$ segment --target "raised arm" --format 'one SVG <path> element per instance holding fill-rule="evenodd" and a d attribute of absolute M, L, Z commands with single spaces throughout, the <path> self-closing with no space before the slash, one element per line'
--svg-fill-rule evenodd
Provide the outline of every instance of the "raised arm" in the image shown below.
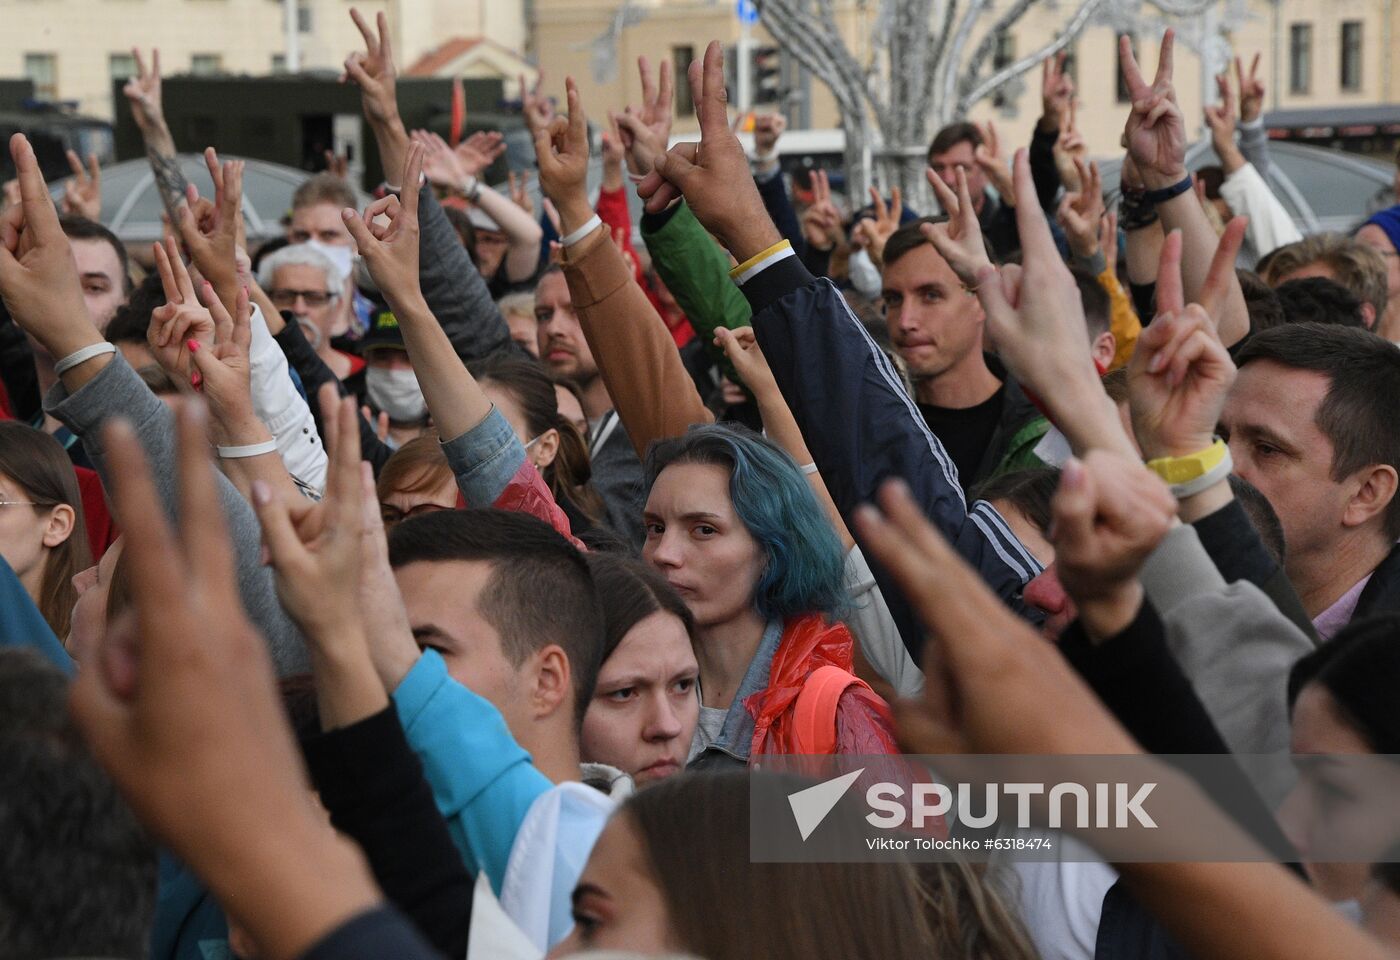
<path fill-rule="evenodd" d="M 693 64 L 690 81 L 701 111 L 702 144 L 678 144 L 639 187 L 651 210 L 660 210 L 682 191 L 695 215 L 742 263 L 733 271 L 752 307 L 754 331 L 775 378 L 839 510 L 845 519 L 888 476 L 902 476 L 917 489 L 921 504 L 987 578 L 997 593 L 1014 603 L 1024 583 L 1039 572 L 1039 564 L 1024 551 L 989 504 L 967 506 L 946 452 L 924 423 L 893 368 L 829 281 L 812 278 L 762 211 L 742 149 L 724 117 L 722 58 L 718 44 L 711 45 L 702 64 Z M 907 609 L 886 593 L 906 644 L 917 650 L 922 638 Z M 889 582 L 877 568 L 882 588 Z"/>
<path fill-rule="evenodd" d="M 106 486 L 113 480 L 113 467 L 107 461 L 101 429 L 113 416 L 126 417 L 154 466 L 162 504 L 172 513 L 177 500 L 174 473 L 173 416 L 104 339 L 88 319 L 70 247 L 60 227 L 32 149 L 23 135 L 17 134 L 9 142 L 23 190 L 23 204 L 7 211 L 0 223 L 0 290 L 15 320 L 57 360 L 71 363 L 60 375 L 60 382 L 45 400 L 45 409 L 81 437 Z M 234 542 L 237 582 L 245 611 L 267 639 L 280 672 L 287 674 L 304 671 L 306 659 L 302 639 L 276 600 L 269 572 L 260 564 L 257 523 L 249 505 L 224 477 L 218 477 L 218 502 Z"/>
<path fill-rule="evenodd" d="M 188 183 L 180 169 L 175 143 L 164 117 L 159 48 L 152 48 L 149 72 L 139 48 L 132 48 L 132 54 L 137 66 L 137 75 L 128 80 L 123 89 L 132 109 L 133 117 L 141 133 L 145 150 L 164 209 L 172 225 L 177 222 L 179 210 L 185 203 Z"/>
<path fill-rule="evenodd" d="M 1185 162 L 1185 125 L 1172 81 L 1173 71 L 1174 31 L 1169 29 L 1164 33 L 1155 80 L 1149 85 L 1140 71 L 1128 36 L 1120 39 L 1120 64 L 1133 104 L 1125 130 L 1125 143 L 1150 198 L 1157 194 L 1156 206 L 1164 231 L 1181 230 L 1183 237 L 1182 271 L 1187 301 L 1196 301 L 1202 295 L 1217 238 L 1190 187 Z M 1233 274 L 1227 279 L 1223 305 L 1217 316 L 1222 342 L 1228 347 L 1240 341 L 1249 331 L 1248 311 L 1237 279 Z"/>
<path fill-rule="evenodd" d="M 441 323 L 456 353 L 467 363 L 503 349 L 513 349 L 508 327 L 491 298 L 486 286 L 430 190 L 418 191 L 418 219 L 421 226 L 420 284 L 423 299 Z M 396 101 L 396 74 L 392 54 L 392 41 L 385 13 L 379 13 L 374 31 L 355 9 L 350 13 L 366 44 L 365 52 L 354 51 L 345 62 L 345 76 L 360 86 L 363 112 L 378 145 L 387 181 L 397 191 L 411 141 L 400 117 Z"/>
<path fill-rule="evenodd" d="M 548 127 L 534 131 L 541 189 L 559 210 L 564 238 L 564 272 L 583 331 L 618 413 L 639 456 L 644 456 L 652 441 L 681 434 L 692 424 L 710 422 L 713 418 L 696 391 L 665 324 L 637 283 L 628 264 L 611 240 L 610 231 L 597 220 L 585 194 L 588 154 L 586 120 L 576 86 L 568 79 L 568 118 L 556 117 Z"/>

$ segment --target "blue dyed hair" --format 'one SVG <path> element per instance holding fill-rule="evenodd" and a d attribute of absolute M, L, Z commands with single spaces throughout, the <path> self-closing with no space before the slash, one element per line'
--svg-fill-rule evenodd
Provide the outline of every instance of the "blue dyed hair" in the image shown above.
<path fill-rule="evenodd" d="M 844 582 L 844 553 L 836 533 L 798 466 L 779 446 L 739 425 L 706 424 L 691 427 L 683 436 L 656 442 L 648 452 L 646 466 L 648 491 L 666 466 L 683 463 L 721 465 L 730 471 L 729 493 L 737 515 L 764 551 L 765 563 L 752 595 L 756 612 L 769 620 L 816 612 L 838 618 L 849 604 Z"/>

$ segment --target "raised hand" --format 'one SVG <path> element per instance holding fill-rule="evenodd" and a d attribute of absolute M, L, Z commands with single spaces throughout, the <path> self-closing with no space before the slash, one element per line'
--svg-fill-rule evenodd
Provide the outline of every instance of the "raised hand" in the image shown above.
<path fill-rule="evenodd" d="M 1252 123 L 1260 116 L 1266 91 L 1265 84 L 1258 74 L 1260 54 L 1256 52 L 1252 59 L 1248 77 L 1244 73 L 1241 59 L 1236 56 L 1234 60 L 1237 83 L 1239 90 L 1239 117 L 1242 123 Z"/>
<path fill-rule="evenodd" d="M 921 225 L 921 231 L 958 276 L 962 283 L 974 291 L 987 270 L 996 271 L 988 256 L 963 169 L 959 166 L 956 171 L 957 189 L 956 195 L 931 168 L 926 168 L 926 176 L 948 218 L 944 223 Z"/>
<path fill-rule="evenodd" d="M 251 310 L 247 289 L 240 288 L 235 301 L 235 311 L 231 316 L 219 299 L 212 285 L 204 281 L 200 293 L 216 329 L 221 334 L 212 348 L 204 348 L 196 338 L 188 340 L 191 364 L 196 368 L 191 378 L 203 393 L 212 415 L 214 431 L 220 442 L 238 445 L 249 430 L 258 430 L 260 425 L 252 403 L 250 378 Z"/>
<path fill-rule="evenodd" d="M 559 210 L 563 235 L 582 226 L 594 215 L 586 193 L 589 152 L 587 124 L 577 87 L 571 76 L 566 81 L 568 117 L 555 117 L 547 126 L 534 131 L 534 140 L 541 191 Z"/>
<path fill-rule="evenodd" d="M 324 151 L 324 158 L 326 162 L 326 172 L 341 179 L 349 180 L 349 157 L 344 154 L 338 154 L 329 149 Z"/>
<path fill-rule="evenodd" d="M 522 173 L 518 175 L 511 170 L 507 175 L 508 179 L 508 189 L 511 200 L 522 210 L 533 218 L 535 214 L 534 204 L 527 189 L 529 178 L 529 173 Z"/>
<path fill-rule="evenodd" d="M 864 246 L 876 267 L 883 267 L 883 250 L 888 239 L 900 227 L 900 217 L 903 210 L 901 190 L 897 185 L 892 189 L 890 202 L 888 206 L 876 188 L 872 186 L 870 192 L 874 209 L 874 217 L 865 217 L 857 224 L 854 235 L 857 245 Z"/>
<path fill-rule="evenodd" d="M 1211 132 L 1213 148 L 1221 160 L 1223 169 L 1227 176 L 1242 166 L 1245 161 L 1235 142 L 1237 124 L 1234 102 L 1227 73 L 1222 73 L 1215 77 L 1221 100 L 1219 104 L 1207 104 L 1204 109 L 1205 121 Z"/>
<path fill-rule="evenodd" d="M 623 113 L 616 115 L 609 111 L 609 116 L 615 123 L 627 154 L 628 171 L 634 176 L 641 176 L 653 171 L 655 159 L 667 150 L 672 123 L 672 71 L 670 61 L 662 59 L 657 80 L 653 80 L 648 59 L 643 55 L 637 59 L 643 94 L 642 106 L 638 107 L 628 106 Z"/>
<path fill-rule="evenodd" d="M 152 244 L 152 253 L 161 279 L 166 302 L 152 312 L 147 340 L 159 364 L 179 384 L 189 383 L 199 388 L 198 377 L 191 377 L 189 353 L 194 350 L 212 348 L 217 340 L 214 316 L 198 301 L 192 281 L 173 238 L 167 238 L 164 244 Z"/>
<path fill-rule="evenodd" d="M 817 250 L 830 250 L 841 244 L 844 239 L 841 214 L 832 201 L 828 173 L 823 170 L 813 170 L 810 175 L 813 199 L 801 216 L 801 223 L 804 239 L 808 245 Z"/>
<path fill-rule="evenodd" d="M 201 274 L 214 285 L 224 303 L 225 311 L 234 311 L 239 286 L 239 253 L 244 244 L 241 207 L 244 161 L 228 161 L 221 164 L 213 147 L 208 147 L 204 155 L 215 189 L 213 203 L 200 199 L 191 184 L 189 202 L 178 209 L 176 225 L 181 241 Z"/>
<path fill-rule="evenodd" d="M 416 142 L 411 144 L 403 171 L 403 185 L 400 196 L 389 195 L 375 201 L 366 208 L 362 217 L 348 207 L 342 215 L 372 278 L 395 312 L 421 304 L 422 294 L 419 284 L 419 244 L 418 199 L 424 151 L 423 144 Z M 387 224 L 378 223 L 380 216 L 389 219 Z"/>
<path fill-rule="evenodd" d="M 1082 186 L 1075 160 L 1087 157 L 1087 145 L 1077 127 L 1076 115 L 1077 109 L 1076 102 L 1071 99 L 1066 112 L 1066 118 L 1059 130 L 1059 134 L 1051 152 L 1060 178 L 1067 192 L 1078 192 Z"/>
<path fill-rule="evenodd" d="M 58 216 L 32 148 L 24 134 L 14 133 L 8 144 L 17 173 L 19 202 L 6 208 L 0 219 L 0 295 L 16 324 L 34 337 L 56 361 L 102 339 L 89 318 L 69 241 L 59 225 Z"/>
<path fill-rule="evenodd" d="M 1017 204 L 1016 214 L 1023 255 L 1020 269 L 1008 265 L 999 272 L 988 263 L 978 270 L 976 292 L 985 314 L 986 332 L 1009 369 L 1048 406 L 1051 416 L 1080 456 L 1093 449 L 1107 449 L 1135 461 L 1138 457 L 1118 419 L 1116 409 L 1106 396 L 1093 363 L 1081 300 L 1075 280 L 1060 256 L 1039 203 Z M 1019 150 L 1015 159 L 1016 188 L 1026 196 L 1035 195 L 1026 150 Z"/>
<path fill-rule="evenodd" d="M 1042 114 L 1039 124 L 1044 132 L 1059 130 L 1063 137 L 1067 115 L 1074 101 L 1075 89 L 1074 82 L 1064 68 L 1067 54 L 1063 50 L 1055 56 L 1046 58 L 1042 64 Z"/>
<path fill-rule="evenodd" d="M 376 16 L 376 29 L 372 30 L 358 10 L 351 8 L 350 15 L 364 40 L 366 48 L 364 52 L 354 51 L 345 60 L 342 82 L 349 78 L 361 88 L 362 106 L 368 122 L 381 127 L 391 127 L 400 124 L 396 98 L 396 70 L 393 58 L 387 15 L 381 11 Z"/>
<path fill-rule="evenodd" d="M 425 130 L 415 130 L 410 134 L 412 142 L 423 147 L 423 172 L 431 183 L 448 190 L 459 192 L 467 181 L 468 175 L 457 155 L 441 136 Z"/>
<path fill-rule="evenodd" d="M 714 344 L 722 349 L 742 381 L 756 396 L 765 392 L 770 395 L 778 390 L 774 376 L 757 342 L 752 327 L 742 327 L 734 329 L 719 327 L 715 331 Z"/>
<path fill-rule="evenodd" d="M 133 608 L 110 623 L 99 649 L 74 682 L 69 706 L 93 753 L 146 826 L 201 877 L 231 916 L 248 930 L 265 956 L 298 956 L 347 919 L 373 906 L 379 898 L 362 855 L 325 825 L 324 815 L 313 807 L 299 755 L 280 700 L 265 643 L 247 619 L 239 598 L 234 560 L 208 450 L 202 404 L 190 400 L 177 415 L 179 530 L 172 532 L 140 444 L 131 428 L 120 420 L 107 427 L 102 440 L 111 471 L 113 504 L 122 529 Z M 266 843 L 268 823 L 278 824 L 277 843 Z"/>
<path fill-rule="evenodd" d="M 143 135 L 164 127 L 160 56 L 158 48 L 153 48 L 151 54 L 151 66 L 149 72 L 139 48 L 132 48 L 132 53 L 137 69 L 136 75 L 128 79 L 122 90 L 131 105 L 134 119 Z"/>
<path fill-rule="evenodd" d="M 1176 520 L 1177 503 L 1166 484 L 1143 464 L 1101 451 L 1093 451 L 1083 461 L 1073 458 L 1066 463 L 1052 506 L 1051 541 L 1055 547 L 1055 566 L 1060 582 L 1077 607 L 1080 620 L 1093 638 L 1106 639 L 1119 633 L 1133 621 L 1142 603 L 1143 593 L 1137 578 L 1143 565 Z"/>
<path fill-rule="evenodd" d="M 1144 328 L 1128 370 L 1130 406 L 1134 431 L 1146 459 L 1185 456 L 1203 451 L 1212 445 L 1218 420 L 1237 370 L 1221 341 L 1212 312 L 1218 312 L 1225 297 L 1225 272 L 1233 274 L 1235 259 L 1245 231 L 1245 218 L 1235 218 L 1228 226 L 1215 253 L 1201 303 L 1185 303 L 1181 273 L 1182 237 L 1174 230 L 1163 244 L 1157 282 L 1158 317 Z"/>
<path fill-rule="evenodd" d="M 753 132 L 756 153 L 766 156 L 772 154 L 781 136 L 785 131 L 787 122 L 784 114 L 776 113 L 760 114 L 755 118 Z"/>
<path fill-rule="evenodd" d="M 470 135 L 452 150 L 467 176 L 480 177 L 488 167 L 507 150 L 503 134 L 496 131 L 479 131 Z"/>
<path fill-rule="evenodd" d="M 1130 38 L 1125 35 L 1120 38 L 1120 65 L 1132 102 L 1132 108 L 1125 128 L 1124 142 L 1148 190 L 1164 189 L 1179 182 L 1186 176 L 1185 163 L 1186 132 L 1183 116 L 1177 103 L 1173 82 L 1174 31 L 1170 28 L 1163 34 L 1157 70 L 1152 85 L 1146 82 L 1137 63 Z"/>
<path fill-rule="evenodd" d="M 723 49 L 716 40 L 708 45 L 702 62 L 692 62 L 688 77 L 700 124 L 701 142 L 677 144 L 656 160 L 656 168 L 637 186 L 649 212 L 660 212 L 682 194 L 695 216 L 741 263 L 782 240 L 781 236 L 766 213 L 748 166 L 748 159 L 727 120 Z"/>
<path fill-rule="evenodd" d="M 1016 203 L 1016 194 L 1014 182 L 1006 158 L 999 150 L 999 140 L 994 124 L 990 121 L 984 124 L 976 124 L 984 142 L 974 150 L 974 159 L 989 181 L 997 191 L 1004 203 L 1013 207 Z"/>
<path fill-rule="evenodd" d="M 88 170 L 84 169 L 76 151 L 68 150 L 66 156 L 74 175 L 66 184 L 62 203 L 64 213 L 83 217 L 95 221 L 100 221 L 102 203 L 100 166 L 96 153 L 90 153 L 88 157 Z"/>
<path fill-rule="evenodd" d="M 1058 213 L 1059 222 L 1064 230 L 1072 253 L 1081 258 L 1091 258 L 1100 248 L 1101 221 L 1105 211 L 1102 190 L 1101 178 L 1096 164 L 1091 161 L 1086 165 L 1085 161 L 1076 157 L 1074 163 L 1079 181 L 1083 186 L 1080 191 L 1067 193 L 1062 199 Z"/>
<path fill-rule="evenodd" d="M 1115 723 L 1054 648 L 1039 638 L 991 593 L 981 579 L 932 526 L 901 480 L 887 481 L 878 494 L 880 511 L 865 505 L 856 512 L 856 526 L 864 551 L 893 576 L 929 633 L 924 655 L 925 690 L 922 698 L 894 703 L 900 742 L 907 753 L 1117 754 L 1138 752 L 1132 741 Z"/>
<path fill-rule="evenodd" d="M 522 101 L 522 115 L 528 130 L 533 137 L 540 129 L 547 128 L 555 116 L 554 105 L 550 99 L 541 95 L 539 89 L 544 79 L 544 72 L 540 71 L 533 86 L 527 84 L 523 73 L 519 79 Z"/>

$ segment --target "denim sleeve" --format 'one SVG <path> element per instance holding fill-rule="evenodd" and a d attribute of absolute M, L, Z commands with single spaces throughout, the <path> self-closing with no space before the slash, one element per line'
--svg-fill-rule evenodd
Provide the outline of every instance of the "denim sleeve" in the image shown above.
<path fill-rule="evenodd" d="M 503 415 L 494 407 L 484 420 L 463 434 L 442 443 L 442 448 L 468 507 L 485 508 L 494 504 L 526 458 L 524 447 Z"/>

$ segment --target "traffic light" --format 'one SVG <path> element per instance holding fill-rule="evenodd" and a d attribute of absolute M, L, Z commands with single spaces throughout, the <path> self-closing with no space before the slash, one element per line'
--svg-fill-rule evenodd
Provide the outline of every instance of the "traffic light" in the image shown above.
<path fill-rule="evenodd" d="M 753 49 L 750 56 L 750 74 L 752 82 L 752 103 L 757 104 L 772 104 L 780 102 L 783 97 L 781 86 L 781 53 L 777 46 L 760 46 Z"/>

